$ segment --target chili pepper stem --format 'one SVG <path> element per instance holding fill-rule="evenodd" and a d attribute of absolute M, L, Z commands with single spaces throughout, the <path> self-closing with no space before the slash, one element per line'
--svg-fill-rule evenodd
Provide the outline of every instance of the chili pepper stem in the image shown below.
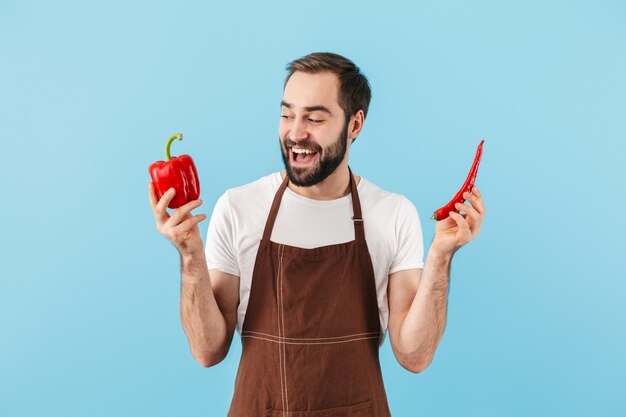
<path fill-rule="evenodd" d="M 432 220 L 437 220 L 437 216 L 438 215 L 434 214 L 429 218 Z"/>
<path fill-rule="evenodd" d="M 174 140 L 182 140 L 183 137 L 181 132 L 176 134 L 173 134 L 168 140 L 166 144 L 165 151 L 165 157 L 166 161 L 170 161 L 171 159 L 170 149 L 171 145 Z"/>

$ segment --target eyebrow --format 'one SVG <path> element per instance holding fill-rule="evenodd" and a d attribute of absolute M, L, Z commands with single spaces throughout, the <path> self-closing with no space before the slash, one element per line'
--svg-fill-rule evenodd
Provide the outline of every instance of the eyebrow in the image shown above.
<path fill-rule="evenodd" d="M 318 105 L 314 106 L 304 107 L 307 112 L 321 111 L 330 114 L 328 115 L 332 115 L 332 113 L 330 109 L 325 106 L 321 105 Z M 292 109 L 293 105 L 284 101 L 281 101 L 281 106 L 288 107 L 286 108 Z"/>

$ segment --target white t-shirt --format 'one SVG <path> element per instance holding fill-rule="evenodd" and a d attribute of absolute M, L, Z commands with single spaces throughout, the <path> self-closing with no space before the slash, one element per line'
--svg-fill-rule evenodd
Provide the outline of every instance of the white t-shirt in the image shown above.
<path fill-rule="evenodd" d="M 227 190 L 217 201 L 209 223 L 205 250 L 208 268 L 215 269 L 240 277 L 240 292 L 237 316 L 237 332 L 241 333 L 249 298 L 255 259 L 273 199 L 282 181 L 280 173 L 276 172 L 245 185 Z M 385 191 L 362 177 L 357 186 L 362 208 L 365 236 L 374 270 L 381 328 L 380 345 L 384 340 L 387 329 L 389 311 L 387 297 L 388 274 L 407 269 L 423 268 L 423 237 L 418 213 L 414 205 L 402 195 Z M 316 200 L 300 196 L 288 188 L 283 195 L 271 236 L 273 242 L 304 248 L 312 248 L 351 241 L 355 239 L 352 217 L 353 213 L 351 194 L 335 200 Z"/>

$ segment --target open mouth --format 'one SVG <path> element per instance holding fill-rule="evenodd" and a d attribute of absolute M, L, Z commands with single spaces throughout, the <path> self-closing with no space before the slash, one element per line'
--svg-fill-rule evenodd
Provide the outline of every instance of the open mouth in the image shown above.
<path fill-rule="evenodd" d="M 300 166 L 304 166 L 312 164 L 316 160 L 318 156 L 318 152 L 308 149 L 296 147 L 289 147 L 290 160 L 293 165 Z"/>

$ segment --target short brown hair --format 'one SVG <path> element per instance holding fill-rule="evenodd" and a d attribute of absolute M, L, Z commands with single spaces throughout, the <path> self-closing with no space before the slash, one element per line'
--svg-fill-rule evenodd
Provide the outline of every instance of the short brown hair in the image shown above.
<path fill-rule="evenodd" d="M 308 73 L 317 73 L 325 71 L 330 71 L 338 76 L 340 84 L 340 89 L 338 98 L 340 107 L 344 110 L 346 121 L 359 110 L 363 110 L 365 118 L 367 114 L 371 97 L 371 89 L 368 80 L 356 65 L 350 60 L 340 55 L 327 52 L 315 52 L 290 62 L 286 67 L 288 74 L 283 85 L 285 86 L 292 75 L 297 71 Z"/>

